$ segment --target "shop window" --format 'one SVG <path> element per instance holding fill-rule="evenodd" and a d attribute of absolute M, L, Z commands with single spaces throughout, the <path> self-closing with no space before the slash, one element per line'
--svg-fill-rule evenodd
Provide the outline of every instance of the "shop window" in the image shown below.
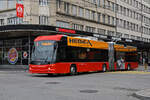
<path fill-rule="evenodd" d="M 30 46 L 28 42 L 29 41 L 28 38 L 23 38 L 21 39 L 15 39 L 5 40 L 2 42 L 0 42 L 0 64 L 9 65 L 28 65 L 28 62 L 30 58 L 29 59 L 30 55 L 29 57 L 30 54 L 29 47 Z"/>

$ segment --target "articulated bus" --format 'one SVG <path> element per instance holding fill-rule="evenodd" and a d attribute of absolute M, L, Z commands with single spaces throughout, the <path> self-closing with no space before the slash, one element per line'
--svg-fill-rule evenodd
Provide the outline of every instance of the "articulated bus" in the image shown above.
<path fill-rule="evenodd" d="M 105 71 L 118 70 L 130 70 L 138 67 L 137 56 L 137 50 L 135 47 L 116 44 L 112 42 L 107 42 L 88 39 L 87 39 L 80 37 L 73 37 L 65 35 L 51 35 L 49 36 L 38 36 L 34 41 L 34 47 L 32 51 L 32 55 L 31 60 L 29 67 L 29 72 L 31 73 L 52 74 L 60 74 L 69 73 L 72 75 L 74 75 L 80 72 L 103 71 L 104 73 Z"/>

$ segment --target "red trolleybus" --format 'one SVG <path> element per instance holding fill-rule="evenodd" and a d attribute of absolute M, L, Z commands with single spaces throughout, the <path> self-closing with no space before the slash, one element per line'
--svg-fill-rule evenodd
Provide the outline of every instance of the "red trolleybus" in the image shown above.
<path fill-rule="evenodd" d="M 69 73 L 73 75 L 79 72 L 101 71 L 114 70 L 122 70 L 120 69 L 128 70 L 133 69 L 138 67 L 137 57 L 136 48 L 134 47 L 129 46 L 125 47 L 122 45 L 118 45 L 110 42 L 110 43 L 105 42 L 101 41 L 98 41 L 87 39 L 80 37 L 72 37 L 64 35 L 51 35 L 49 36 L 41 36 L 37 37 L 34 41 L 34 46 L 32 54 L 31 62 L 29 66 L 29 72 L 32 73 L 41 73 L 45 74 L 45 73 L 49 74 L 58 73 L 56 74 L 63 73 Z"/>

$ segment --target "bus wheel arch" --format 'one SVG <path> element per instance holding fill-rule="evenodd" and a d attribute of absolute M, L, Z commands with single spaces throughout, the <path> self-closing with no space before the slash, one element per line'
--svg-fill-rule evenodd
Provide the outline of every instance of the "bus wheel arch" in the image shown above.
<path fill-rule="evenodd" d="M 107 65 L 104 63 L 102 66 L 102 71 L 105 72 L 107 71 Z"/>
<path fill-rule="evenodd" d="M 76 64 L 71 64 L 70 69 L 70 75 L 76 75 L 77 73 L 77 69 Z"/>

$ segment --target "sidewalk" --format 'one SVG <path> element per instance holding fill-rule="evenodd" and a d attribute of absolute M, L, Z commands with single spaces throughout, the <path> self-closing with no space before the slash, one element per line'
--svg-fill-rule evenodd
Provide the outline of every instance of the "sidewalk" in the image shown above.
<path fill-rule="evenodd" d="M 28 65 L 0 65 L 0 71 L 27 71 L 28 69 Z"/>
<path fill-rule="evenodd" d="M 139 65 L 138 68 L 134 69 L 136 71 L 141 71 L 150 72 L 150 67 L 149 65 L 147 70 L 145 70 L 145 68 L 143 65 Z"/>
<path fill-rule="evenodd" d="M 150 89 L 145 89 L 147 90 L 142 90 L 135 93 L 135 96 L 142 99 L 143 100 L 150 100 Z M 140 66 L 136 69 L 134 70 L 139 71 L 150 72 L 150 67 L 149 65 L 147 70 L 144 69 L 146 68 L 142 65 L 138 65 Z"/>

